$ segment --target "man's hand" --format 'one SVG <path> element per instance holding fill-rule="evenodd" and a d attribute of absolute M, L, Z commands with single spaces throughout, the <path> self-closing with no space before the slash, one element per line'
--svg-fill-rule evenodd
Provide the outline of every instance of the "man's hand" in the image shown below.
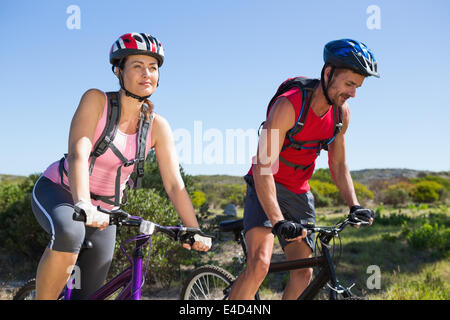
<path fill-rule="evenodd" d="M 306 229 L 300 224 L 290 221 L 285 220 L 281 220 L 276 223 L 272 229 L 272 233 L 288 241 L 291 241 L 300 240 L 306 237 L 307 233 Z"/>
<path fill-rule="evenodd" d="M 375 215 L 373 211 L 374 210 L 368 209 L 358 205 L 353 205 L 350 210 L 349 217 L 352 222 L 360 223 L 363 225 L 371 225 L 374 219 Z M 360 226 L 355 226 L 358 227 Z"/>

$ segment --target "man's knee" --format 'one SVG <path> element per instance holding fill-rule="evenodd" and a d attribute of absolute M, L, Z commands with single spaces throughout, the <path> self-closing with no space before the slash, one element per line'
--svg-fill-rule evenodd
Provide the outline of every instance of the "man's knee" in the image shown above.
<path fill-rule="evenodd" d="M 291 270 L 290 273 L 290 279 L 295 282 L 308 282 L 311 280 L 313 273 L 313 269 L 311 268 L 304 268 L 306 269 L 301 269 Z"/>
<path fill-rule="evenodd" d="M 267 253 L 263 251 L 259 251 L 261 252 L 257 252 L 253 255 L 248 257 L 247 262 L 247 272 L 256 278 L 262 281 L 264 279 L 268 272 L 270 264 L 271 256 Z"/>

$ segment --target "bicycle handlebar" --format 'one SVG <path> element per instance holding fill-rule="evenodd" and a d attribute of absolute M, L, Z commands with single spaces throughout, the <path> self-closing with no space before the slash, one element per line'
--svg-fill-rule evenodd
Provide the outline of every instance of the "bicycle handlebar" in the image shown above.
<path fill-rule="evenodd" d="M 349 216 L 343 221 L 334 226 L 314 226 L 304 225 L 304 226 L 307 230 L 308 235 L 312 234 L 313 233 L 321 233 L 321 234 L 333 236 L 337 234 L 343 230 L 347 225 L 355 225 L 359 226 L 364 225 L 369 225 L 369 222 L 357 221 L 352 220 Z"/>
<path fill-rule="evenodd" d="M 121 209 L 109 210 L 102 208 L 98 205 L 97 210 L 110 215 L 109 225 L 126 226 L 139 228 L 139 232 L 146 235 L 151 235 L 157 232 L 161 232 L 167 235 L 174 240 L 193 245 L 196 240 L 196 235 L 213 239 L 214 236 L 206 234 L 201 230 L 197 228 L 185 227 L 181 225 L 177 226 L 163 226 L 139 217 L 133 216 Z M 75 209 L 73 215 L 73 220 L 82 222 L 86 222 L 86 214 L 83 209 L 79 210 Z"/>

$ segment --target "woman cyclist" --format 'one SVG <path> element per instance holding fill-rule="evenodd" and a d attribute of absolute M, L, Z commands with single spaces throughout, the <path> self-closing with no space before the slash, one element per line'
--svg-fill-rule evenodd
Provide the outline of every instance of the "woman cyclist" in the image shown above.
<path fill-rule="evenodd" d="M 129 33 L 121 36 L 112 46 L 109 56 L 113 71 L 119 80 L 121 88 L 118 93 L 105 93 L 97 89 L 90 89 L 84 93 L 72 120 L 69 136 L 68 153 L 64 158 L 51 164 L 37 181 L 33 190 L 32 203 L 33 211 L 39 223 L 52 237 L 40 261 L 37 271 L 36 282 L 38 299 L 56 299 L 68 280 L 77 259 L 81 247 L 85 239 L 93 242 L 93 248 L 86 251 L 78 262 L 81 278 L 81 289 L 73 291 L 73 298 L 78 299 L 86 298 L 102 285 L 106 278 L 114 254 L 116 226 L 109 226 L 109 216 L 98 211 L 97 206 L 111 209 L 120 206 L 124 196 L 125 185 L 134 183 L 130 177 L 132 173 L 137 173 L 138 153 L 145 147 L 145 155 L 154 147 L 165 189 L 184 225 L 190 227 L 199 227 L 193 208 L 179 171 L 179 167 L 170 126 L 162 116 L 153 112 L 153 105 L 148 99 L 155 91 L 159 83 L 159 70 L 164 60 L 164 50 L 162 44 L 156 38 L 144 33 Z M 118 105 L 118 124 L 114 136 L 108 136 L 112 142 L 106 144 L 106 151 L 99 155 L 94 155 L 93 150 L 104 137 L 105 128 L 111 121 L 111 104 Z M 72 219 L 74 209 L 84 209 L 88 219 L 85 224 Z M 191 247 L 196 250 L 207 251 L 210 247 L 197 240 Z M 184 247 L 191 249 L 187 243 Z"/>

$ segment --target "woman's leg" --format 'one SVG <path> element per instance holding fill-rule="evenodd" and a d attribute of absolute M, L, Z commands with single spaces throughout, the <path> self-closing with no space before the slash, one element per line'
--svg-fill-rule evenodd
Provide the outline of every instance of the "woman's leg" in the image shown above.
<path fill-rule="evenodd" d="M 37 299 L 57 299 L 70 276 L 85 236 L 85 227 L 83 223 L 72 220 L 73 211 L 73 203 L 71 195 L 68 191 L 43 176 L 37 182 L 32 193 L 32 208 L 36 218 L 39 223 L 50 236 L 50 241 L 40 261 L 37 272 L 36 281 Z"/>

